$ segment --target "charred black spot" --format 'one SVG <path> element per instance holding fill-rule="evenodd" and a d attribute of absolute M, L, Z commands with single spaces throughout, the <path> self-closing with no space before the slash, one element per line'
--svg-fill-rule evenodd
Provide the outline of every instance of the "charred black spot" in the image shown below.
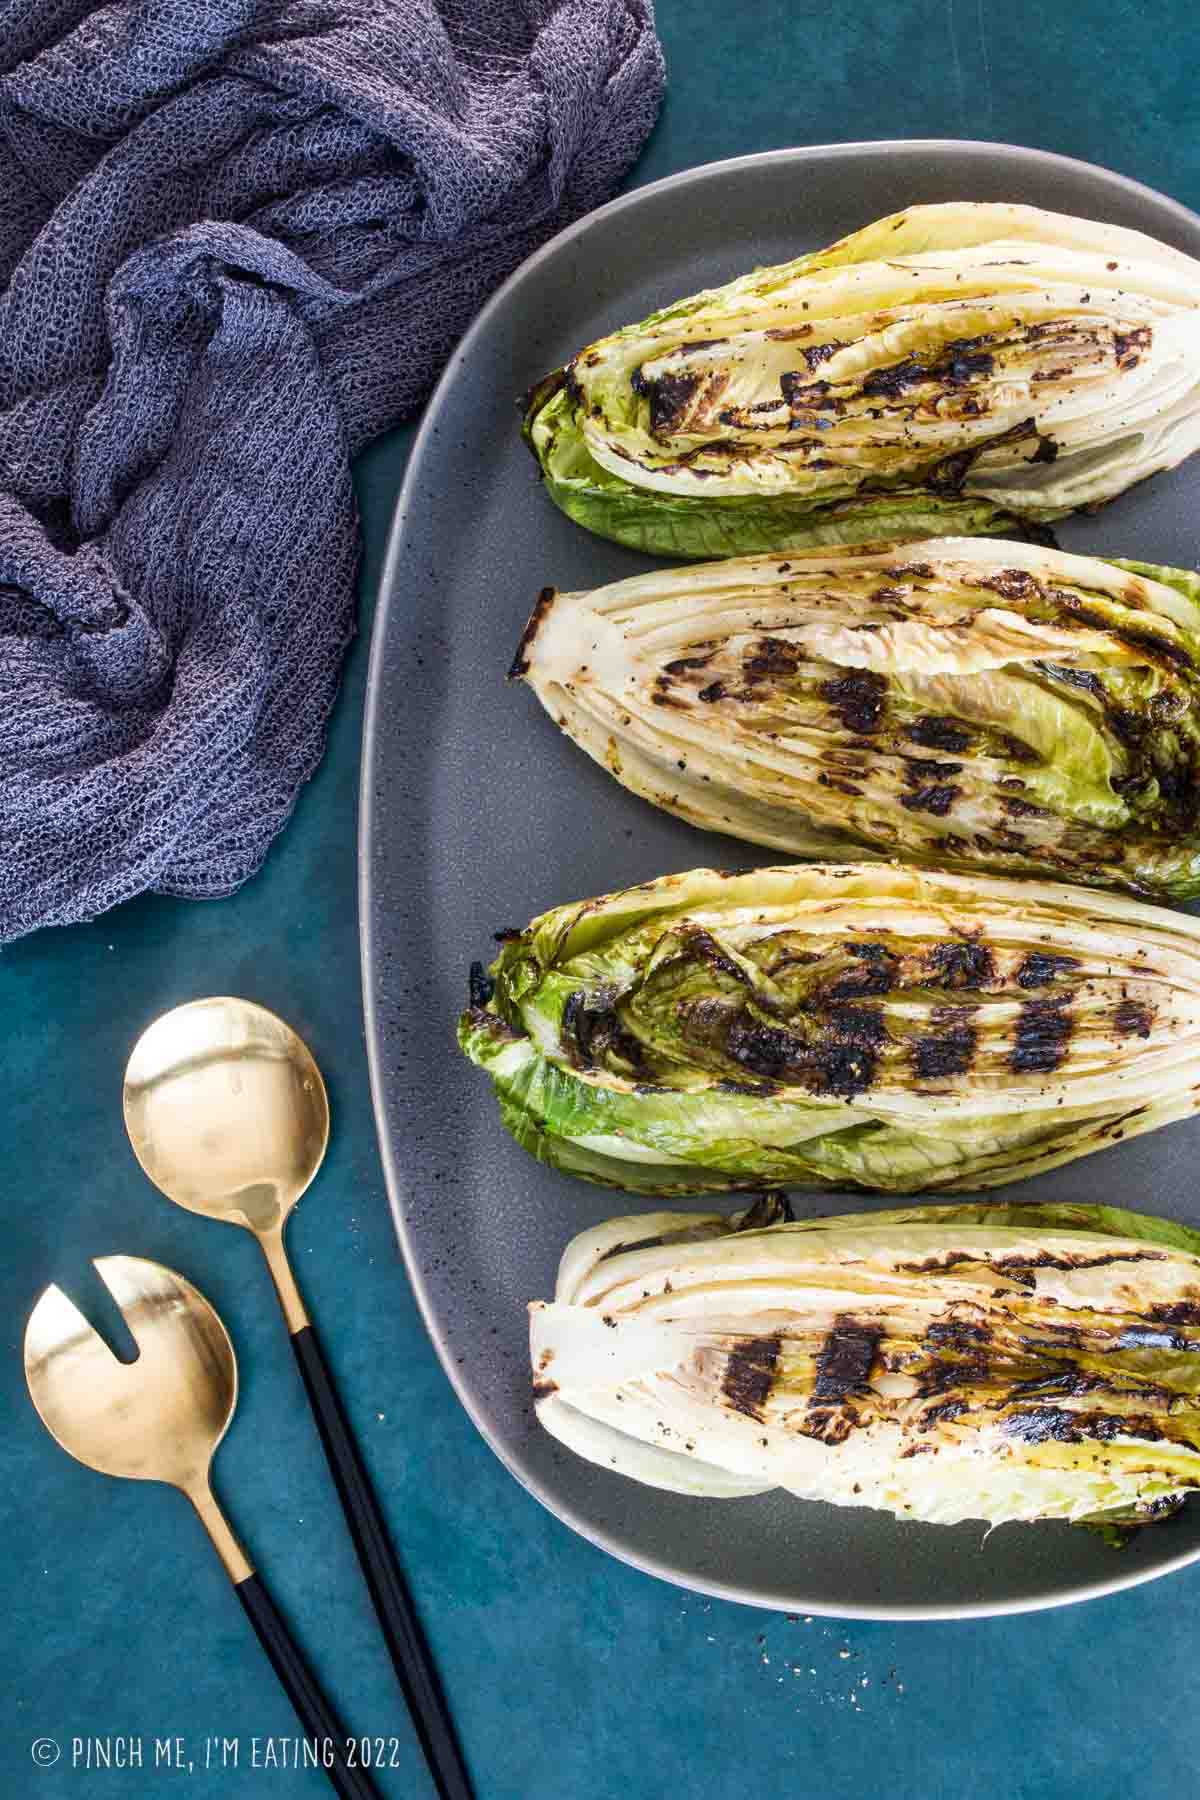
<path fill-rule="evenodd" d="M 945 496 L 955 496 L 960 492 L 971 466 L 983 449 L 981 445 L 960 451 L 946 457 L 937 463 L 927 479 L 927 485 L 934 494 Z"/>
<path fill-rule="evenodd" d="M 761 1418 L 761 1410 L 771 1391 L 780 1350 L 779 1336 L 744 1338 L 734 1345 L 729 1353 L 722 1382 L 722 1394 L 734 1410 L 756 1419 Z"/>
<path fill-rule="evenodd" d="M 922 1426 L 926 1428 L 953 1421 L 969 1409 L 966 1401 L 959 1399 L 950 1399 L 927 1407 L 922 1415 Z"/>
<path fill-rule="evenodd" d="M 1140 352 L 1149 348 L 1152 341 L 1152 332 L 1150 326 L 1141 326 L 1128 333 L 1114 333 L 1113 341 L 1116 358 L 1119 366 L 1123 368 L 1131 368 L 1136 366 L 1140 359 Z"/>
<path fill-rule="evenodd" d="M 905 758 L 904 777 L 910 787 L 919 787 L 930 782 L 945 782 L 961 772 L 963 767 L 961 763 L 928 758 Z"/>
<path fill-rule="evenodd" d="M 1009 816 L 1016 818 L 1048 818 L 1054 816 L 1049 810 L 1012 795 L 1006 795 L 1001 797 L 1001 804 Z"/>
<path fill-rule="evenodd" d="M 868 1392 L 872 1367 L 883 1333 L 880 1327 L 858 1323 L 851 1316 L 837 1318 L 816 1356 L 816 1375 L 808 1406 L 829 1405 L 864 1396 Z"/>
<path fill-rule="evenodd" d="M 1016 1027 L 1008 1065 L 1014 1073 L 1049 1073 L 1059 1068 L 1066 1057 L 1073 1028 L 1073 1020 L 1066 1000 L 1038 999 L 1023 1003 Z"/>
<path fill-rule="evenodd" d="M 1116 1007 L 1113 1016 L 1114 1027 L 1121 1036 L 1148 1039 L 1151 1033 L 1154 1017 L 1154 1009 L 1147 1004 L 1131 1000 L 1125 1000 Z"/>
<path fill-rule="evenodd" d="M 635 1074 L 647 1074 L 641 1045 L 622 1023 L 615 1009 L 615 996 L 606 990 L 590 994 L 584 989 L 577 989 L 569 995 L 564 1005 L 561 1022 L 562 1042 L 573 1068 L 592 1069 L 615 1058 Z"/>
<path fill-rule="evenodd" d="M 987 1328 L 959 1318 L 951 1318 L 932 1322 L 926 1330 L 925 1339 L 927 1345 L 940 1350 L 957 1350 L 966 1353 L 991 1342 L 991 1334 Z"/>
<path fill-rule="evenodd" d="M 472 961 L 469 971 L 469 1003 L 473 1009 L 485 1009 L 494 996 L 495 985 L 481 961 Z"/>
<path fill-rule="evenodd" d="M 916 357 L 909 357 L 898 363 L 873 371 L 864 378 L 861 391 L 867 398 L 897 399 L 903 396 L 910 387 L 924 383 L 933 378 L 930 369 Z"/>
<path fill-rule="evenodd" d="M 711 659 L 712 651 L 704 655 L 678 658 L 664 664 L 664 671 L 671 675 L 680 675 L 692 670 L 706 667 Z"/>
<path fill-rule="evenodd" d="M 1193 659 L 1186 649 L 1167 638 L 1150 631 L 1128 626 L 1118 629 L 1109 627 L 1115 636 L 1130 647 L 1143 652 L 1176 668 L 1191 670 L 1194 666 Z"/>
<path fill-rule="evenodd" d="M 650 431 L 656 437 L 668 436 L 681 425 L 696 394 L 706 379 L 700 374 L 665 374 L 656 379 L 650 386 Z"/>
<path fill-rule="evenodd" d="M 1026 957 L 1017 971 L 1016 978 L 1018 985 L 1024 989 L 1033 989 L 1051 985 L 1060 976 L 1079 967 L 1078 959 L 1066 956 L 1033 952 Z"/>
<path fill-rule="evenodd" d="M 888 1035 L 880 1009 L 860 1004 L 838 1003 L 829 1006 L 822 1020 L 825 1029 L 811 1050 L 805 1085 L 813 1092 L 851 1100 L 871 1086 L 875 1078 L 880 1050 Z"/>
<path fill-rule="evenodd" d="M 844 410 L 844 401 L 831 393 L 831 384 L 823 380 L 807 381 L 800 372 L 787 372 L 780 376 L 781 391 L 793 413 L 832 411 L 838 412 Z"/>
<path fill-rule="evenodd" d="M 725 952 L 708 931 L 702 928 L 691 928 L 686 931 L 686 945 L 691 953 L 700 957 L 716 971 L 725 975 L 742 985 L 749 985 L 750 978 L 746 971 Z"/>
<path fill-rule="evenodd" d="M 551 1396 L 558 1391 L 558 1383 L 552 1379 L 535 1379 L 532 1383 L 532 1394 L 535 1401 Z"/>
<path fill-rule="evenodd" d="M 1173 1325 L 1200 1325 L 1200 1304 L 1193 1301 L 1181 1301 L 1172 1303 L 1155 1303 L 1146 1308 L 1146 1316 L 1162 1323 Z"/>
<path fill-rule="evenodd" d="M 930 564 L 916 562 L 907 564 L 892 565 L 888 571 L 891 575 L 921 579 L 931 579 L 935 572 Z"/>
<path fill-rule="evenodd" d="M 839 1000 L 881 995 L 893 991 L 899 980 L 900 958 L 882 944 L 859 944 L 848 942 L 841 947 L 857 964 L 842 974 L 828 989 L 828 999 Z"/>
<path fill-rule="evenodd" d="M 1040 434 L 1036 450 L 1029 461 L 1036 464 L 1051 464 L 1056 461 L 1059 453 L 1059 446 L 1057 442 L 1048 436 Z"/>
<path fill-rule="evenodd" d="M 989 340 L 984 336 L 971 339 L 954 340 L 946 344 L 944 355 L 929 364 L 916 356 L 910 356 L 898 363 L 871 372 L 863 380 L 862 393 L 867 398 L 900 399 L 910 388 L 929 382 L 936 382 L 952 388 L 962 388 L 994 372 L 994 355 L 978 348 Z"/>
<path fill-rule="evenodd" d="M 549 609 L 556 597 L 557 590 L 549 586 L 540 592 L 518 644 L 512 663 L 507 673 L 509 679 L 518 679 L 528 671 L 529 665 L 527 653 Z"/>
<path fill-rule="evenodd" d="M 933 946 L 927 957 L 927 966 L 937 986 L 952 990 L 976 990 L 984 988 L 993 981 L 995 974 L 994 954 L 987 946 L 964 940 L 954 940 Z"/>
<path fill-rule="evenodd" d="M 1050 1441 L 1079 1442 L 1087 1439 L 1106 1442 L 1123 1435 L 1154 1441 L 1161 1440 L 1163 1434 L 1148 1417 L 1140 1415 L 1120 1415 L 1081 1411 L 1045 1406 L 1032 1406 L 1010 1415 L 1000 1427 L 1005 1435 L 1033 1445 Z"/>
<path fill-rule="evenodd" d="M 991 354 L 980 352 L 971 354 L 961 354 L 952 356 L 947 364 L 944 378 L 948 386 L 959 387 L 968 385 L 974 380 L 992 375 L 996 361 Z"/>
<path fill-rule="evenodd" d="M 771 1097 L 777 1092 L 776 1088 L 767 1082 L 746 1082 L 728 1078 L 722 1078 L 715 1083 L 718 1090 L 725 1093 L 757 1097 Z"/>
<path fill-rule="evenodd" d="M 917 812 L 927 812 L 935 816 L 944 817 L 950 812 L 954 802 L 960 795 L 962 790 L 958 786 L 936 785 L 927 785 L 901 796 L 900 803 L 906 810 Z"/>
<path fill-rule="evenodd" d="M 765 1079 L 773 1081 L 803 1072 L 809 1062 L 809 1048 L 804 1040 L 780 1028 L 763 1024 L 739 1011 L 730 1024 L 726 1037 L 726 1049 L 733 1061 Z"/>
<path fill-rule="evenodd" d="M 822 683 L 819 690 L 822 699 L 834 710 L 845 730 L 856 736 L 868 736 L 879 729 L 888 684 L 886 678 L 877 672 L 866 670 L 851 670 L 845 674 Z"/>
<path fill-rule="evenodd" d="M 975 460 L 987 450 L 1023 440 L 1031 435 L 1038 435 L 1035 421 L 1031 416 L 1008 430 L 941 459 L 927 477 L 926 484 L 932 492 L 943 495 L 955 495 L 960 492 L 966 477 Z M 1056 449 L 1048 459 L 1053 460 Z"/>
<path fill-rule="evenodd" d="M 493 939 L 496 943 L 501 944 L 517 941 L 523 936 L 523 932 L 518 928 L 503 928 L 493 933 Z"/>
<path fill-rule="evenodd" d="M 919 1080 L 936 1080 L 963 1074 L 969 1070 L 974 1059 L 977 1042 L 977 1031 L 972 1023 L 970 1010 L 963 1008 L 942 1008 L 932 1011 L 930 1022 L 935 1031 L 932 1035 L 914 1039 L 911 1048 L 914 1070 Z"/>
<path fill-rule="evenodd" d="M 997 732 L 995 736 L 996 749 L 1007 760 L 1028 764 L 1040 763 L 1041 759 L 1038 751 L 1020 739 L 1010 734 Z"/>
<path fill-rule="evenodd" d="M 828 1094 L 850 1101 L 870 1087 L 875 1077 L 877 1058 L 873 1050 L 854 1041 L 822 1043 L 814 1053 L 808 1073 L 808 1085 L 815 1094 Z"/>
<path fill-rule="evenodd" d="M 801 658 L 799 648 L 783 639 L 766 637 L 755 643 L 751 654 L 744 660 L 743 668 L 752 678 L 770 674 L 790 675 L 795 673 Z"/>
<path fill-rule="evenodd" d="M 920 717 L 904 728 L 905 736 L 912 742 L 923 747 L 958 753 L 965 751 L 971 743 L 971 734 L 951 719 L 930 715 Z"/>
<path fill-rule="evenodd" d="M 1062 1271 L 1086 1270 L 1115 1265 L 1164 1260 L 1166 1252 L 1162 1250 L 1108 1252 L 1094 1256 L 1084 1252 L 1072 1254 L 1058 1254 L 1044 1250 L 1031 1255 L 1011 1255 L 992 1259 L 991 1266 L 1000 1271 L 1006 1272 L 1046 1268 Z M 1043 1002 L 1030 1004 L 1051 1004 Z"/>
<path fill-rule="evenodd" d="M 699 692 L 698 699 L 705 703 L 713 703 L 727 696 L 726 690 L 722 682 L 718 680 L 711 683 Z"/>
<path fill-rule="evenodd" d="M 821 365 L 833 357 L 843 346 L 838 342 L 813 345 L 804 349 L 803 353 L 804 359 L 810 372 L 814 372 Z"/>
<path fill-rule="evenodd" d="M 1002 570 L 990 577 L 981 581 L 977 585 L 1011 599 L 1030 599 L 1043 597 L 1044 591 L 1040 583 L 1025 570 L 1012 568 Z"/>

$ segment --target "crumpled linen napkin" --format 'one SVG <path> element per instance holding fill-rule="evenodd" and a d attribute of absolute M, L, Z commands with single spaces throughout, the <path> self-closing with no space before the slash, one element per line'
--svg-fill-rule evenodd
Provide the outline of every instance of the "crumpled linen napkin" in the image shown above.
<path fill-rule="evenodd" d="M 488 291 L 543 239 L 609 195 L 654 123 L 664 76 L 648 0 L 116 0 L 0 0 L 0 939 L 93 915 L 145 889 L 190 896 L 225 895 L 255 871 L 318 761 L 354 614 L 359 538 L 349 469 L 352 452 L 419 404 L 451 346 Z"/>

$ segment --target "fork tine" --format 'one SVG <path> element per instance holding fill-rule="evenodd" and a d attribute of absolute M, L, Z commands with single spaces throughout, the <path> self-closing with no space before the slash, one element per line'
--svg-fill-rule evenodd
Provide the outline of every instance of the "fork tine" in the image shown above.
<path fill-rule="evenodd" d="M 108 1346 L 62 1289 L 51 1283 L 43 1291 L 29 1316 L 24 1339 L 24 1358 L 26 1369 L 45 1360 L 48 1355 L 70 1348 L 73 1353 L 104 1354 L 115 1364 L 118 1360 Z"/>

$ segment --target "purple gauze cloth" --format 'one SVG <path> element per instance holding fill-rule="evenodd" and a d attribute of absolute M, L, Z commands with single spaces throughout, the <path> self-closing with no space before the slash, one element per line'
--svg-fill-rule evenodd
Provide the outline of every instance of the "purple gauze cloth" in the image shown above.
<path fill-rule="evenodd" d="M 609 195 L 654 123 L 664 78 L 650 0 L 122 0 L 0 0 L 0 824 L 0 938 L 89 917 L 145 889 L 188 896 L 226 895 L 256 870 L 318 761 L 354 614 L 359 532 L 349 470 L 351 453 L 419 403 L 456 338 L 489 290 L 543 239 Z"/>

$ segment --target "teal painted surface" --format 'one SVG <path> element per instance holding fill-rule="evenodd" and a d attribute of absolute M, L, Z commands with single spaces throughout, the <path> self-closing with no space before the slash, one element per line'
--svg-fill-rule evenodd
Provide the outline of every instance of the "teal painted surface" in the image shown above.
<path fill-rule="evenodd" d="M 169 1208 L 140 1176 L 125 1145 L 119 1111 L 119 1071 L 137 1031 L 161 1009 L 204 992 L 242 992 L 284 1013 L 312 1043 L 330 1086 L 335 1128 L 327 1166 L 290 1227 L 295 1262 L 383 1496 L 444 1675 L 483 1800 L 609 1800 L 609 1796 L 853 1800 L 885 1788 L 891 1800 L 943 1800 L 970 1790 L 1022 1800 L 1103 1799 L 1194 1789 L 1190 1717 L 1200 1699 L 1194 1640 L 1200 1569 L 1080 1610 L 956 1626 L 849 1626 L 768 1615 L 680 1593 L 613 1562 L 557 1524 L 503 1471 L 457 1406 L 423 1333 L 400 1266 L 376 1155 L 359 1009 L 354 855 L 358 740 L 370 616 L 391 509 L 412 435 L 405 429 L 372 448 L 357 471 L 367 544 L 362 620 L 323 764 L 261 875 L 234 899 L 206 904 L 143 899 L 87 927 L 33 937 L 0 953 L 0 1039 L 6 1094 L 0 1186 L 4 1537 L 0 1573 L 7 1650 L 0 1675 L 0 1796 L 317 1796 L 329 1790 L 319 1774 L 251 1764 L 290 1753 L 295 1722 L 185 1501 L 167 1489 L 108 1481 L 70 1462 L 42 1432 L 26 1403 L 18 1356 L 25 1314 L 46 1280 L 64 1281 L 99 1322 L 108 1314 L 87 1258 L 124 1248 L 180 1267 L 218 1305 L 239 1350 L 243 1389 L 237 1420 L 215 1466 L 217 1489 L 355 1733 L 385 1740 L 382 1791 L 421 1800 L 430 1795 L 333 1496 L 267 1279 L 249 1237 Z M 1098 161 L 1200 206 L 1191 6 L 971 0 L 867 6 L 660 0 L 671 87 L 661 123 L 635 175 L 640 183 L 711 158 L 792 143 L 909 135 L 973 136 L 1024 142 Z M 141 1739 L 141 1769 L 73 1767 L 72 1739 Z M 193 1770 L 155 1765 L 155 1740 L 182 1739 Z M 63 1746 L 59 1762 L 36 1769 L 29 1748 L 40 1737 Z M 239 1766 L 222 1766 L 221 1739 L 239 1739 Z"/>

